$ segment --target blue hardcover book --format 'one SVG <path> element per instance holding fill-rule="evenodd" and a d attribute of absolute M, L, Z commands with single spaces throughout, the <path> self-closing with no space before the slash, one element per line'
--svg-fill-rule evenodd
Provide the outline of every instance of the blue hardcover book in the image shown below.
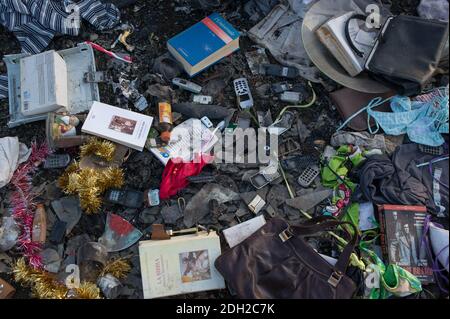
<path fill-rule="evenodd" d="M 220 15 L 218 13 L 214 13 L 191 27 L 172 38 L 168 41 L 167 46 L 169 51 L 183 66 L 185 70 L 191 77 L 218 61 L 224 57 L 239 49 L 239 39 L 240 33 Z"/>

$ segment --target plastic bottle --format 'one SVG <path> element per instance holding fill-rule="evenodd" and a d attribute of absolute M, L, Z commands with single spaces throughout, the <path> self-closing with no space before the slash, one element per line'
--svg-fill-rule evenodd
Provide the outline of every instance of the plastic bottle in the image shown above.
<path fill-rule="evenodd" d="M 171 104 L 165 101 L 162 101 L 158 103 L 159 113 L 159 124 L 158 126 L 161 132 L 161 133 L 160 137 L 162 141 L 167 142 L 166 143 L 170 141 L 170 132 L 172 131 L 173 127 L 173 120 L 172 115 Z"/>
<path fill-rule="evenodd" d="M 43 204 L 38 204 L 36 210 L 35 215 L 33 220 L 32 231 L 32 241 L 38 243 L 44 244 L 46 240 L 47 225 L 47 221 L 45 208 Z"/>

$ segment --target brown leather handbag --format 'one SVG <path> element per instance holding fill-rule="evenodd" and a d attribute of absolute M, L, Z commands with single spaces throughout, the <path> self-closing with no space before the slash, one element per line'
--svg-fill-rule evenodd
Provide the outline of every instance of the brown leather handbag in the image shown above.
<path fill-rule="evenodd" d="M 230 289 L 237 297 L 247 299 L 348 299 L 353 296 L 357 288 L 355 283 L 345 274 L 351 255 L 359 240 L 356 229 L 351 223 L 338 221 L 329 217 L 318 217 L 298 226 L 291 226 L 281 218 L 272 218 L 260 229 L 240 244 L 223 253 L 215 262 L 216 269 L 222 274 Z M 354 229 L 354 235 L 342 252 L 335 266 L 331 265 L 314 250 L 302 237 L 312 235 L 321 231 L 328 230 L 344 224 L 349 225 Z"/>

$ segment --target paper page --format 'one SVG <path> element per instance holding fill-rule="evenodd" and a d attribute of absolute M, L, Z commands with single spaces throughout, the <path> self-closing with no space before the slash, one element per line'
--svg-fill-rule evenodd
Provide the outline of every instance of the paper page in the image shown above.
<path fill-rule="evenodd" d="M 362 203 L 358 206 L 360 206 L 360 216 L 359 227 L 361 231 L 377 228 L 377 225 L 372 222 L 375 220 L 374 212 L 374 208 L 372 203 L 370 202 L 365 202 L 367 203 Z"/>
<path fill-rule="evenodd" d="M 261 216 L 256 217 L 245 222 L 224 230 L 223 233 L 225 237 L 227 242 L 231 248 L 239 244 L 249 237 L 259 229 L 264 226 L 266 222 L 264 216 L 260 215 Z"/>
<path fill-rule="evenodd" d="M 151 149 L 152 153 L 159 158 L 164 165 L 166 165 L 170 158 L 181 158 L 186 161 L 191 161 L 196 154 L 208 152 L 217 143 L 218 139 L 199 119 L 189 119 L 174 128 L 171 135 L 171 139 L 168 145 L 164 147 Z"/>

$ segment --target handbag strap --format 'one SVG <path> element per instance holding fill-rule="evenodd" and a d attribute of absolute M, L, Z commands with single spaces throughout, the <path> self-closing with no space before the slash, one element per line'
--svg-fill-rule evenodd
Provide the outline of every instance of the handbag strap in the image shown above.
<path fill-rule="evenodd" d="M 353 235 L 348 243 L 344 248 L 334 268 L 334 271 L 329 280 L 329 283 L 336 287 L 346 272 L 352 252 L 358 244 L 359 238 L 357 228 L 352 223 L 340 221 L 332 217 L 324 216 L 320 216 L 311 219 L 300 225 L 295 226 L 291 226 L 286 230 L 280 234 L 280 238 L 284 241 L 288 240 L 294 236 L 305 236 L 312 235 L 321 231 L 329 230 L 331 228 L 344 225 L 349 225 L 353 230 Z M 344 229 L 348 234 L 349 232 L 345 228 Z"/>
<path fill-rule="evenodd" d="M 348 43 L 351 48 L 359 57 L 363 58 L 364 54 L 364 53 L 357 48 L 356 47 L 353 42 L 353 41 L 350 36 L 349 29 L 349 25 L 351 20 L 356 19 L 364 21 L 366 21 L 367 17 L 367 16 L 360 14 L 355 14 L 348 19 L 345 26 L 345 36 Z"/>

